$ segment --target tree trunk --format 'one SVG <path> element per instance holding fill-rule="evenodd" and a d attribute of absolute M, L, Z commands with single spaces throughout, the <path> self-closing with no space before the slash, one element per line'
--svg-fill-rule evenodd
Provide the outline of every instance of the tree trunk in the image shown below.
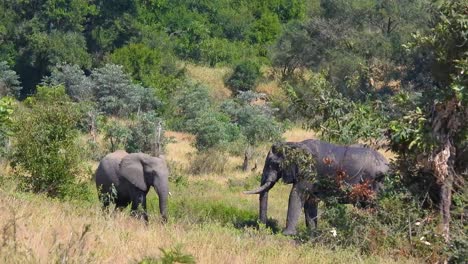
<path fill-rule="evenodd" d="M 448 173 L 447 178 L 441 187 L 441 204 L 440 208 L 442 217 L 443 231 L 443 235 L 446 242 L 450 242 L 450 224 L 451 216 L 450 211 L 452 195 L 453 185 L 453 173 Z"/>
<path fill-rule="evenodd" d="M 246 150 L 244 154 L 244 158 L 242 167 L 242 171 L 245 171 L 243 172 L 247 171 L 249 163 L 249 160 L 247 150 Z"/>

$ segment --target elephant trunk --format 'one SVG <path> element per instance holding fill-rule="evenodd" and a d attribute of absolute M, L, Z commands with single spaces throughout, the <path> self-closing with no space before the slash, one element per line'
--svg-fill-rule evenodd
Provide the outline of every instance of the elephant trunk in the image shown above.
<path fill-rule="evenodd" d="M 263 174 L 262 175 L 261 185 L 258 189 L 244 192 L 244 193 L 249 194 L 260 194 L 259 199 L 259 217 L 261 222 L 265 224 L 266 224 L 267 220 L 268 195 L 268 191 L 274 186 L 278 179 L 277 172 L 275 171 L 270 171 L 264 170 Z"/>
<path fill-rule="evenodd" d="M 167 206 L 169 190 L 168 189 L 168 180 L 159 178 L 160 179 L 155 180 L 154 186 L 158 195 L 159 199 L 159 208 L 161 216 L 164 222 L 167 222 Z"/>

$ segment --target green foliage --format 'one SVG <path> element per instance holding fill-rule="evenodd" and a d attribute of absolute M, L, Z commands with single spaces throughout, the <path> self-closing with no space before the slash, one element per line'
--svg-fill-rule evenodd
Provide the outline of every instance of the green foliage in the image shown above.
<path fill-rule="evenodd" d="M 60 63 L 72 63 L 83 67 L 87 67 L 91 66 L 91 58 L 86 49 L 86 40 L 81 34 L 73 32 L 67 32 L 53 31 L 49 33 L 40 32 L 42 33 L 36 33 L 30 36 L 30 45 L 28 48 L 33 52 L 31 57 L 29 58 L 33 64 L 40 65 L 47 65 L 46 71 L 50 71 L 53 66 Z"/>
<path fill-rule="evenodd" d="M 190 128 L 187 127 L 187 121 L 195 118 L 201 113 L 206 111 L 210 107 L 213 102 L 210 96 L 209 89 L 205 86 L 198 84 L 188 84 L 186 88 L 180 92 L 180 94 L 175 97 L 175 103 L 177 110 L 175 111 L 177 114 L 176 119 L 178 119 L 173 126 L 176 128 L 185 131 L 189 131 Z"/>
<path fill-rule="evenodd" d="M 103 132 L 104 136 L 104 140 L 108 140 L 110 146 L 109 147 L 110 152 L 113 152 L 119 149 L 125 149 L 129 140 L 131 140 L 132 136 L 131 130 L 124 124 L 123 124 L 117 120 L 111 119 L 109 120 L 104 120 L 104 123 L 101 128 Z"/>
<path fill-rule="evenodd" d="M 79 174 L 81 161 L 80 148 L 77 144 L 78 133 L 76 126 L 81 116 L 79 106 L 71 102 L 62 86 L 56 87 L 38 87 L 37 95 L 28 99 L 28 108 L 18 113 L 13 126 L 15 136 L 11 159 L 11 163 L 22 180 L 24 188 L 34 192 L 45 193 L 53 197 L 66 198 L 72 198 L 85 195 L 87 191 L 86 186 L 78 181 L 77 175 Z"/>
<path fill-rule="evenodd" d="M 217 111 L 208 109 L 208 110 L 199 114 L 196 118 L 191 120 L 187 123 L 189 131 L 196 135 L 196 140 L 195 145 L 197 149 L 202 150 L 219 146 L 226 145 L 227 143 L 235 141 L 239 137 L 240 133 L 239 129 L 236 125 L 231 123 L 229 116 Z"/>
<path fill-rule="evenodd" d="M 14 113 L 13 104 L 13 99 L 9 97 L 2 97 L 0 100 L 0 152 L 1 156 L 4 156 L 5 146 L 7 145 L 8 137 L 9 136 L 10 136 L 12 132 L 13 118 L 13 111 Z"/>
<path fill-rule="evenodd" d="M 13 96 L 18 97 L 20 93 L 21 88 L 19 78 L 15 71 L 11 70 L 9 66 L 6 61 L 0 61 L 0 96 Z"/>
<path fill-rule="evenodd" d="M 382 192 L 378 197 L 373 208 L 360 209 L 336 203 L 327 203 L 319 220 L 319 227 L 314 234 L 312 240 L 317 243 L 322 243 L 330 246 L 357 247 L 365 254 L 375 254 L 387 248 L 391 248 L 395 250 L 407 250 L 411 248 L 410 254 L 415 257 L 421 257 L 433 260 L 440 259 L 443 255 L 444 241 L 437 233 L 439 222 L 431 211 L 423 209 L 398 180 L 394 181 L 387 179 L 385 188 L 386 192 Z"/>
<path fill-rule="evenodd" d="M 205 63 L 213 67 L 222 64 L 232 64 L 245 58 L 251 58 L 256 56 L 256 49 L 252 46 L 245 42 L 237 41 L 231 41 L 227 39 L 219 38 L 210 38 L 200 44 L 200 62 Z"/>
<path fill-rule="evenodd" d="M 242 134 L 248 143 L 253 146 L 257 146 L 264 142 L 273 142 L 280 139 L 284 130 L 283 125 L 276 121 L 273 115 L 274 111 L 267 103 L 260 105 L 252 104 L 252 102 L 265 96 L 264 95 L 252 92 L 240 92 L 235 100 L 226 100 L 221 106 L 221 110 L 225 113 L 229 115 L 233 123 L 238 125 Z"/>
<path fill-rule="evenodd" d="M 277 15 L 273 13 L 267 12 L 263 12 L 257 21 L 255 21 L 251 27 L 248 33 L 247 33 L 252 43 L 266 44 L 271 42 L 276 39 L 277 35 L 281 32 L 281 26 L 280 21 Z"/>
<path fill-rule="evenodd" d="M 105 113 L 111 115 L 125 116 L 138 111 L 145 111 L 154 110 L 158 103 L 150 89 L 132 83 L 130 77 L 124 73 L 122 66 L 111 64 L 106 64 L 106 67 L 95 69 L 92 74 L 91 77 L 94 84 L 94 96 L 100 110 Z"/>
<path fill-rule="evenodd" d="M 226 85 L 230 87 L 235 93 L 242 91 L 248 91 L 253 89 L 256 85 L 258 79 L 261 75 L 260 66 L 254 62 L 250 61 L 245 61 L 238 64 L 234 69 L 234 71 L 230 77 L 226 81 Z"/>
<path fill-rule="evenodd" d="M 128 153 L 142 152 L 146 153 L 151 154 L 156 145 L 156 138 L 158 138 L 157 132 L 158 124 L 161 128 L 159 136 L 161 152 L 164 148 L 168 140 L 164 137 L 164 133 L 162 121 L 154 112 L 149 112 L 147 113 L 143 113 L 135 117 L 129 125 L 130 135 L 127 141 L 125 149 Z"/>
<path fill-rule="evenodd" d="M 44 85 L 52 86 L 63 85 L 65 88 L 67 95 L 71 97 L 75 101 L 84 101 L 93 99 L 93 94 L 94 84 L 91 79 L 86 76 L 83 71 L 78 65 L 64 64 L 56 65 L 52 71 L 50 76 L 43 78 L 42 83 Z"/>
<path fill-rule="evenodd" d="M 122 65 L 126 71 L 131 75 L 133 79 L 142 82 L 143 85 L 147 87 L 151 87 L 155 89 L 155 93 L 158 97 L 166 99 L 171 90 L 178 84 L 178 79 L 183 73 L 176 65 L 172 55 L 172 51 L 163 49 L 157 47 L 153 48 L 142 43 L 134 44 L 132 43 L 115 50 L 110 57 L 111 61 L 116 64 Z"/>
<path fill-rule="evenodd" d="M 385 127 L 385 121 L 387 117 L 385 107 L 378 102 L 374 102 L 371 100 L 361 103 L 355 103 L 346 98 L 333 87 L 327 80 L 323 74 L 313 74 L 309 80 L 302 84 L 291 85 L 284 88 L 292 102 L 295 112 L 307 121 L 306 127 L 320 132 L 322 137 L 329 141 L 347 144 L 355 143 L 358 139 L 371 140 L 375 140 L 383 137 L 382 132 Z"/>
<path fill-rule="evenodd" d="M 142 260 L 137 263 L 139 264 L 164 264 L 183 263 L 192 264 L 196 263 L 194 258 L 191 254 L 187 254 L 182 252 L 182 248 L 179 244 L 173 248 L 166 250 L 162 248 L 159 249 L 162 253 L 162 257 L 158 258 L 148 257 L 146 257 Z"/>

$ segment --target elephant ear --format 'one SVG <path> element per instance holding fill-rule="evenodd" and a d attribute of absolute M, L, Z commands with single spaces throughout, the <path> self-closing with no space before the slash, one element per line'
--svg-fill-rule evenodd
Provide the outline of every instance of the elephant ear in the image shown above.
<path fill-rule="evenodd" d="M 142 156 L 137 153 L 132 153 L 123 158 L 120 164 L 119 176 L 125 179 L 142 191 L 147 191 L 148 187 L 145 181 L 143 164 L 142 163 Z"/>

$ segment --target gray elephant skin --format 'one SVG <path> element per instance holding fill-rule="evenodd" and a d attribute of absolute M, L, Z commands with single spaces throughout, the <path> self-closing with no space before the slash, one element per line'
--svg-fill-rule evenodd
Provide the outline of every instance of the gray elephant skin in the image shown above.
<path fill-rule="evenodd" d="M 315 164 L 315 168 L 317 175 L 317 180 L 321 177 L 336 177 L 338 170 L 344 171 L 350 177 L 346 177 L 345 182 L 350 186 L 369 180 L 372 184 L 369 188 L 374 192 L 378 192 L 384 175 L 389 171 L 388 161 L 381 154 L 374 150 L 359 145 L 343 146 L 331 144 L 323 141 L 310 139 L 300 142 L 285 142 L 286 146 L 301 148 L 312 155 Z M 307 226 L 309 230 L 317 225 L 317 210 L 318 202 L 323 195 L 327 195 L 320 187 L 313 182 L 296 179 L 297 167 L 292 169 L 285 169 L 280 167 L 284 157 L 280 153 L 278 149 L 278 145 L 273 145 L 268 154 L 265 163 L 261 180 L 261 186 L 256 190 L 244 192 L 248 194 L 259 194 L 259 215 L 260 221 L 266 224 L 267 218 L 268 192 L 281 177 L 286 184 L 292 184 L 292 187 L 289 198 L 286 227 L 282 233 L 286 235 L 292 235 L 296 234 L 296 228 L 302 208 L 304 208 L 305 220 Z M 343 203 L 347 203 L 347 201 L 339 201 Z"/>
<path fill-rule="evenodd" d="M 95 174 L 95 179 L 99 197 L 103 204 L 103 207 L 108 207 L 111 202 L 115 202 L 117 208 L 123 208 L 131 204 L 132 215 L 142 217 L 146 222 L 148 219 L 146 205 L 146 196 L 152 185 L 159 196 L 159 208 L 163 221 L 167 221 L 167 202 L 169 190 L 168 187 L 168 180 L 169 172 L 164 157 L 155 157 L 142 153 L 133 153 L 129 154 L 121 149 L 105 156 L 100 162 Z M 144 212 L 139 211 L 140 205 Z"/>

